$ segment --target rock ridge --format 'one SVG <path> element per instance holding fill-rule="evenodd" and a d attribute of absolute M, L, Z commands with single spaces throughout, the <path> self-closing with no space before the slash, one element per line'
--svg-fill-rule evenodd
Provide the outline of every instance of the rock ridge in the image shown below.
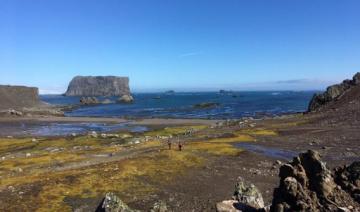
<path fill-rule="evenodd" d="M 32 107 L 36 106 L 40 104 L 38 88 L 34 87 L 19 86 L 1 85 L 0 86 L 0 109 L 2 110 L 11 108 L 12 109 L 20 109 L 26 107 Z"/>
<path fill-rule="evenodd" d="M 342 82 L 343 83 L 333 85 L 328 87 L 325 92 L 318 94 L 314 94 L 313 98 L 312 98 L 308 107 L 308 112 L 311 112 L 321 110 L 323 106 L 329 103 L 337 100 L 350 89 L 356 86 L 360 86 L 360 72 L 359 72 L 354 75 L 352 80 L 347 79 Z"/>

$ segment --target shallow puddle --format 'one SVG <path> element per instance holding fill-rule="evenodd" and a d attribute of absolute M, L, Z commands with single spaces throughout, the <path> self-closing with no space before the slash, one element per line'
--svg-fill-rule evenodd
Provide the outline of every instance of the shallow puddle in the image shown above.
<path fill-rule="evenodd" d="M 274 148 L 267 147 L 259 145 L 257 145 L 249 143 L 245 143 L 241 142 L 242 143 L 237 143 L 233 145 L 237 147 L 252 152 L 279 159 L 290 160 L 294 157 L 298 155 L 298 153 L 291 151 Z"/>

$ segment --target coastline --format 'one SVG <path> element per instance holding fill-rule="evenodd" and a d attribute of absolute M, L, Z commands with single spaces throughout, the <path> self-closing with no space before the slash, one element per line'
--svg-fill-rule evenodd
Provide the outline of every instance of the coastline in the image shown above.
<path fill-rule="evenodd" d="M 125 129 L 116 129 L 104 132 L 88 130 L 84 133 L 58 136 L 0 136 L 0 163 L 3 167 L 0 171 L 0 210 L 20 210 L 24 208 L 33 210 L 70 211 L 92 211 L 98 207 L 107 192 L 113 192 L 133 209 L 146 210 L 160 200 L 166 202 L 167 207 L 173 211 L 214 211 L 215 204 L 229 198 L 234 190 L 233 185 L 241 178 L 243 182 L 254 184 L 260 191 L 266 204 L 271 204 L 274 190 L 278 184 L 279 169 L 293 157 L 310 149 L 319 153 L 330 169 L 346 165 L 360 158 L 360 149 L 358 142 L 360 137 L 359 94 L 359 86 L 341 96 L 342 101 L 333 101 L 315 112 L 286 114 L 274 117 L 265 117 L 260 119 L 248 118 L 225 120 L 199 119 L 139 119 L 53 116 L 43 115 L 0 117 L 0 131 L 8 133 L 25 123 L 21 130 L 33 124 L 48 127 L 54 123 L 75 125 L 85 123 L 92 124 L 96 123 L 114 125 L 148 126 L 147 131 L 133 131 Z M 347 203 L 357 209 L 360 205 L 348 198 Z"/>

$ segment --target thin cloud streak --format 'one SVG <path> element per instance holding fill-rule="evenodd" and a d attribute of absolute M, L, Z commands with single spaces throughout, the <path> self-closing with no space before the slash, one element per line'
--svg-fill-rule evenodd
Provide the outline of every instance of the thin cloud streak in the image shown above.
<path fill-rule="evenodd" d="M 179 57 L 180 58 L 188 57 L 195 56 L 202 54 L 202 52 L 187 52 L 189 53 L 180 54 Z"/>

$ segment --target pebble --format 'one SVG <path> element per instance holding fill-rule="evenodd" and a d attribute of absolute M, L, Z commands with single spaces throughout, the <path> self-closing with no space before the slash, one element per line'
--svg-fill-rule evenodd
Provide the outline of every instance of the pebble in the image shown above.
<path fill-rule="evenodd" d="M 338 207 L 339 211 L 344 212 L 350 212 L 350 210 L 348 208 L 344 207 Z"/>
<path fill-rule="evenodd" d="M 96 132 L 97 131 L 91 131 L 89 134 L 90 137 L 97 138 L 98 136 Z"/>
<path fill-rule="evenodd" d="M 10 190 L 12 192 L 16 191 L 15 190 L 14 186 L 8 186 L 8 190 Z"/>

